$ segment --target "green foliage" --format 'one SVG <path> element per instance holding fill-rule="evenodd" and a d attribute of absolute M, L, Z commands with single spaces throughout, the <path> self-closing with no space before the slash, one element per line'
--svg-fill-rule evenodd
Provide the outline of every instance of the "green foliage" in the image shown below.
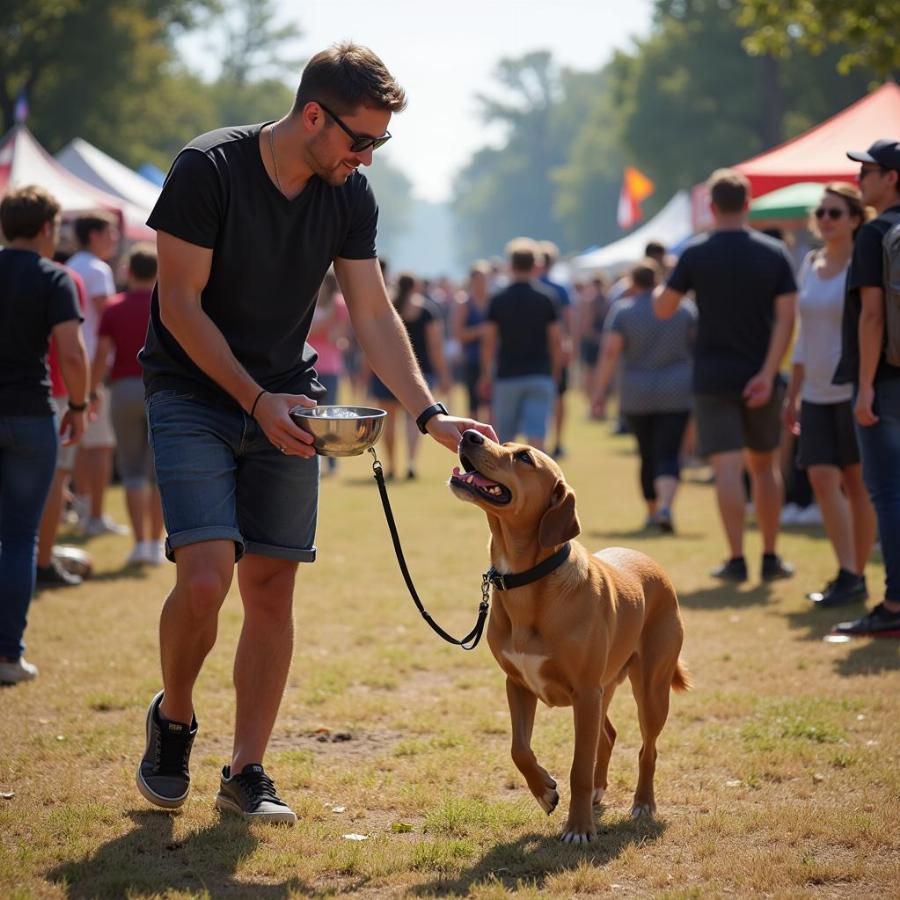
<path fill-rule="evenodd" d="M 898 12 L 896 4 L 879 0 L 855 0 L 851 3 L 841 0 L 740 0 L 739 24 L 751 30 L 743 44 L 752 55 L 769 54 L 781 58 L 788 58 L 799 49 L 817 56 L 830 47 L 841 46 L 841 52 L 837 65 L 842 74 L 859 67 L 871 69 L 881 80 L 900 71 L 900 39 L 898 35 Z"/>

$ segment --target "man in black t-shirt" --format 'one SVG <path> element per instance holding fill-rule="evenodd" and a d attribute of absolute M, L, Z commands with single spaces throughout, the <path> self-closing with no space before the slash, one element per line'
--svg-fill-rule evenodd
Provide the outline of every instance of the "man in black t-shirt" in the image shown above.
<path fill-rule="evenodd" d="M 455 452 L 462 432 L 473 427 L 493 438 L 491 427 L 449 416 L 442 404 L 436 404 L 417 365 L 404 328 L 387 297 L 375 250 L 377 205 L 359 165 L 370 165 L 373 151 L 387 141 L 390 116 L 405 106 L 405 93 L 375 54 L 352 43 L 317 53 L 305 67 L 292 111 L 276 122 L 222 129 L 197 137 L 176 157 L 149 223 L 158 233 L 159 277 L 145 347 L 141 352 L 153 449 L 168 534 L 166 553 L 177 565 L 176 583 L 163 608 L 160 631 L 163 688 L 151 702 L 146 719 L 146 748 L 136 776 L 145 799 L 166 809 L 182 806 L 190 790 L 189 755 L 197 728 L 191 692 L 204 660 L 215 642 L 218 611 L 231 584 L 236 560 L 245 618 L 235 661 L 236 717 L 233 755 L 222 776 L 216 807 L 254 820 L 294 823 L 297 816 L 278 796 L 262 764 L 285 685 L 292 654 L 292 596 L 298 561 L 313 562 L 319 469 L 310 437 L 288 415 L 293 406 L 313 406 L 322 393 L 314 368 L 316 355 L 306 343 L 319 285 L 332 262 L 348 306 L 355 335 L 374 370 L 428 434 Z"/>
<path fill-rule="evenodd" d="M 731 557 L 711 573 L 716 578 L 740 583 L 748 577 L 743 551 L 745 504 L 743 469 L 749 469 L 756 518 L 763 540 L 762 579 L 768 581 L 791 576 L 794 570 L 775 553 L 783 491 L 778 458 L 784 386 L 778 373 L 793 331 L 796 286 L 791 263 L 784 244 L 747 228 L 750 193 L 748 180 L 736 171 L 724 169 L 714 172 L 708 183 L 716 229 L 689 242 L 664 288 L 655 299 L 655 310 L 663 319 L 673 315 L 683 294 L 693 290 L 698 311 L 698 323 L 694 354 L 695 412 L 701 453 L 709 458 L 714 471 L 718 504 Z"/>
<path fill-rule="evenodd" d="M 855 385 L 855 422 L 863 466 L 863 476 L 877 514 L 879 534 L 885 567 L 885 598 L 870 613 L 855 621 L 841 623 L 834 629 L 840 633 L 858 635 L 900 636 L 900 463 L 900 367 L 889 364 L 884 355 L 885 301 L 885 255 L 883 240 L 888 231 L 900 222 L 900 142 L 889 139 L 877 140 L 867 151 L 849 152 L 848 157 L 861 163 L 859 182 L 863 203 L 876 209 L 878 217 L 862 226 L 857 234 L 847 280 L 842 329 L 842 354 L 834 379 L 836 383 Z"/>
<path fill-rule="evenodd" d="M 493 418 L 501 441 L 513 441 L 517 435 L 523 435 L 529 444 L 542 450 L 553 408 L 562 367 L 562 351 L 559 304 L 551 289 L 533 277 L 540 248 L 533 240 L 522 238 L 511 242 L 508 248 L 511 284 L 490 299 L 481 346 L 480 390 L 483 397 L 491 392 Z"/>
<path fill-rule="evenodd" d="M 12 684 L 35 679 L 38 668 L 24 659 L 23 637 L 35 582 L 35 548 L 39 522 L 56 468 L 58 439 L 47 358 L 51 335 L 55 343 L 59 367 L 70 399 L 59 429 L 65 445 L 75 444 L 84 433 L 88 369 L 87 355 L 80 327 L 81 317 L 76 286 L 69 274 L 51 260 L 58 238 L 60 204 L 41 187 L 31 186 L 8 191 L 0 204 L 0 224 L 8 245 L 0 253 L 0 410 L 0 458 L 2 462 L 0 517 L 0 571 L 0 683 Z"/>

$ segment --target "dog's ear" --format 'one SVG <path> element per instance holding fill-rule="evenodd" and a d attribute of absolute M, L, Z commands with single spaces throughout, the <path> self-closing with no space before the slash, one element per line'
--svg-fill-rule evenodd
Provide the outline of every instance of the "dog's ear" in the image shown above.
<path fill-rule="evenodd" d="M 541 518 L 538 533 L 538 539 L 541 546 L 547 548 L 556 546 L 576 537 L 580 534 L 581 528 L 575 509 L 575 494 L 565 482 L 561 480 L 556 483 L 551 498 L 551 505 Z"/>

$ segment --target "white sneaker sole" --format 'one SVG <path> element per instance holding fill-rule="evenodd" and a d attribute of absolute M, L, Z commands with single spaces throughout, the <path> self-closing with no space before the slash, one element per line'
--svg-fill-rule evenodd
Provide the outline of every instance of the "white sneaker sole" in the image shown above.
<path fill-rule="evenodd" d="M 238 804 L 222 793 L 218 793 L 215 800 L 215 806 L 219 811 L 238 815 L 248 821 L 258 821 L 270 824 L 279 824 L 294 825 L 297 821 L 297 816 L 291 809 L 275 812 L 264 812 L 248 813 L 242 810 Z"/>

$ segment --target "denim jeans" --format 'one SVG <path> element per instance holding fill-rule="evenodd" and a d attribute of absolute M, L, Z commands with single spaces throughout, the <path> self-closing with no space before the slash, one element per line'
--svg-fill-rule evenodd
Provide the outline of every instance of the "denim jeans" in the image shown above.
<path fill-rule="evenodd" d="M 58 442 L 55 418 L 51 415 L 39 416 L 0 416 L 0 655 L 16 661 L 24 651 L 23 636 L 35 583 L 35 565 L 37 530 L 55 470 Z"/>
<path fill-rule="evenodd" d="M 880 420 L 874 426 L 864 427 L 855 422 L 863 469 L 863 477 L 877 516 L 878 528 L 885 568 L 885 599 L 900 603 L 900 378 L 888 378 L 876 383 L 873 410 Z"/>

